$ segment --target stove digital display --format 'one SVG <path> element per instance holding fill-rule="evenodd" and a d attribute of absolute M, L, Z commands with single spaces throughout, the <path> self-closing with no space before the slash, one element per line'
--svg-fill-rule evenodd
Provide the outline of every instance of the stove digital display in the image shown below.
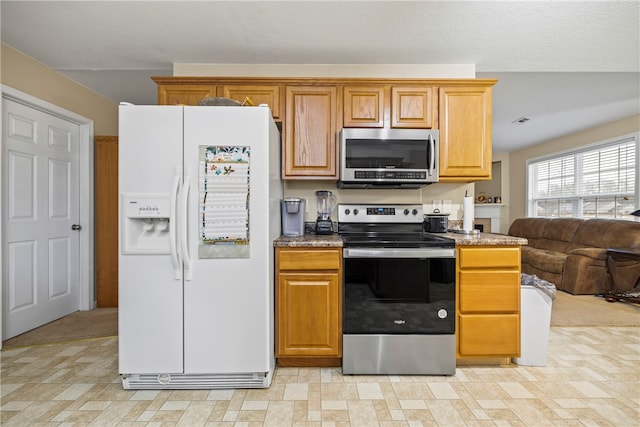
<path fill-rule="evenodd" d="M 395 208 L 389 207 L 378 207 L 370 208 L 371 207 L 367 208 L 367 215 L 395 215 Z"/>

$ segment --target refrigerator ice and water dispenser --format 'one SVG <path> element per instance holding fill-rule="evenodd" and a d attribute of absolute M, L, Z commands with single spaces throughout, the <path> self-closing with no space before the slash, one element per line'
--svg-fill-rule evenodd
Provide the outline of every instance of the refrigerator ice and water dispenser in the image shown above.
<path fill-rule="evenodd" d="M 135 195 L 123 195 L 121 207 L 124 211 L 122 217 L 125 223 L 122 225 L 123 239 L 122 253 L 127 254 L 170 254 L 170 233 L 171 229 L 170 218 L 170 195 Z"/>

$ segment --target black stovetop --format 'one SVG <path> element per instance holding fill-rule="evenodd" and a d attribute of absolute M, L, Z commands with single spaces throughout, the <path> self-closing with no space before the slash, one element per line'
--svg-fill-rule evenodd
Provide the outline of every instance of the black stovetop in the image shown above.
<path fill-rule="evenodd" d="M 345 247 L 372 247 L 395 248 L 415 248 L 424 247 L 455 248 L 455 240 L 436 234 L 422 231 L 422 224 L 339 224 L 338 232 L 343 240 Z"/>

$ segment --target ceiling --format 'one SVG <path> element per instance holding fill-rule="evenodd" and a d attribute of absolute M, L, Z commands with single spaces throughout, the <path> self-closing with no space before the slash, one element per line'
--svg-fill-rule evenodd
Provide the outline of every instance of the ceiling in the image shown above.
<path fill-rule="evenodd" d="M 640 113 L 640 1 L 207 1 L 0 1 L 1 41 L 116 102 L 125 101 L 141 104 L 156 104 L 156 86 L 149 76 L 173 74 L 173 64 L 475 64 L 476 76 L 500 79 L 493 92 L 493 142 L 495 151 L 513 151 L 547 140 Z M 531 119 L 524 124 L 511 124 L 522 116 Z"/>

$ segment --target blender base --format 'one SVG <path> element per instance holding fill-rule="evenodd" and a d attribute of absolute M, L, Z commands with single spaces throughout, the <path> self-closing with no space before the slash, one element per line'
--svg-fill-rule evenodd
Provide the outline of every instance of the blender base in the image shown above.
<path fill-rule="evenodd" d="M 317 220 L 315 233 L 321 235 L 326 235 L 331 234 L 334 232 L 333 228 L 333 224 L 331 220 L 319 220 L 321 219 Z"/>

